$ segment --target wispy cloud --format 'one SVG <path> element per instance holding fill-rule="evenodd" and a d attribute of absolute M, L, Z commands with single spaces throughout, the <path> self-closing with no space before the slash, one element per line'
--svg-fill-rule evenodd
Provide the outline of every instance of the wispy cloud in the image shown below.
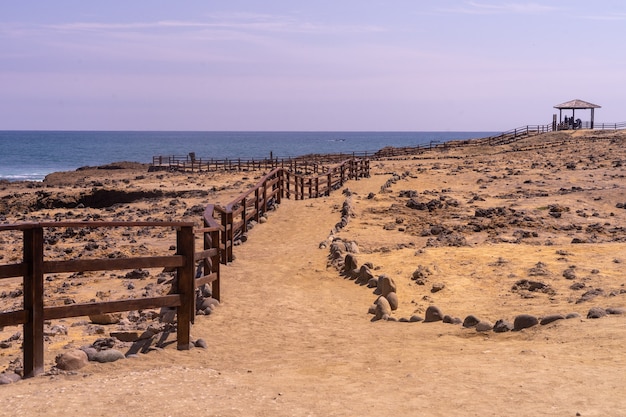
<path fill-rule="evenodd" d="M 207 16 L 206 20 L 186 21 L 166 21 L 119 23 L 77 22 L 52 25 L 45 26 L 49 29 L 64 32 L 139 32 L 169 30 L 175 31 L 180 30 L 188 31 L 193 30 L 223 30 L 270 33 L 332 34 L 347 33 L 382 32 L 384 28 L 372 25 L 331 25 L 301 20 L 291 16 L 241 13 L 221 13 Z"/>
<path fill-rule="evenodd" d="M 553 12 L 560 9 L 556 7 L 537 3 L 485 3 L 469 1 L 465 3 L 465 5 L 455 8 L 440 9 L 440 11 L 450 13 L 484 15 L 507 14 L 536 14 Z"/>

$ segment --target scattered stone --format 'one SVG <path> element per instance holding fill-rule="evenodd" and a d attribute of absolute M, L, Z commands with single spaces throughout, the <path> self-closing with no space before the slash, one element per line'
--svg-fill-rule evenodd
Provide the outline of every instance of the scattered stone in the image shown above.
<path fill-rule="evenodd" d="M 506 332 L 513 330 L 514 326 L 509 322 L 503 319 L 499 319 L 495 324 L 493 328 L 493 331 L 497 333 L 501 333 Z"/>
<path fill-rule="evenodd" d="M 461 324 L 462 322 L 462 320 L 461 319 L 457 317 L 453 317 L 449 315 L 444 315 L 443 319 L 441 320 L 445 323 L 450 324 Z"/>
<path fill-rule="evenodd" d="M 442 321 L 444 316 L 442 312 L 438 307 L 430 305 L 427 309 L 425 313 L 425 317 L 424 322 L 431 322 Z"/>
<path fill-rule="evenodd" d="M 203 339 L 200 338 L 194 342 L 194 346 L 200 348 L 207 349 L 208 347 L 208 346 L 207 342 Z"/>
<path fill-rule="evenodd" d="M 377 277 L 373 277 L 369 279 L 367 285 L 368 288 L 377 288 L 378 286 L 378 282 L 379 278 Z"/>
<path fill-rule="evenodd" d="M 345 257 L 344 263 L 343 274 L 347 277 L 352 278 L 357 276 L 358 274 L 358 270 L 357 261 L 355 255 L 351 253 L 348 253 Z"/>
<path fill-rule="evenodd" d="M 581 316 L 580 314 L 576 312 L 571 312 L 573 313 L 569 313 L 564 317 L 567 319 L 581 318 Z"/>
<path fill-rule="evenodd" d="M 389 301 L 383 296 L 379 296 L 375 302 L 376 307 L 374 320 L 378 320 L 383 319 L 385 316 L 390 317 L 392 310 Z"/>
<path fill-rule="evenodd" d="M 525 279 L 517 281 L 512 287 L 512 291 L 516 292 L 522 290 L 533 292 L 538 292 L 552 295 L 556 292 L 548 285 L 538 281 L 533 281 Z"/>
<path fill-rule="evenodd" d="M 576 275 L 573 267 L 570 267 L 563 272 L 563 277 L 564 277 L 569 280 L 571 280 L 576 279 Z"/>
<path fill-rule="evenodd" d="M 371 272 L 370 268 L 366 265 L 362 265 L 360 269 L 359 270 L 357 278 L 355 282 L 361 285 L 365 285 L 368 284 L 371 279 L 374 278 L 374 274 Z"/>
<path fill-rule="evenodd" d="M 626 314 L 626 309 L 624 308 L 607 308 L 606 311 L 607 314 L 614 315 L 621 315 Z"/>
<path fill-rule="evenodd" d="M 397 294 L 394 292 L 389 292 L 385 297 L 389 303 L 392 311 L 393 311 L 397 310 L 398 306 L 399 303 Z"/>
<path fill-rule="evenodd" d="M 559 320 L 565 319 L 565 316 L 564 316 L 560 314 L 553 314 L 542 318 L 540 322 L 541 325 L 546 325 Z"/>
<path fill-rule="evenodd" d="M 604 308 L 597 307 L 593 307 L 588 311 L 587 315 L 587 319 L 596 319 L 604 317 L 608 314 L 607 313 Z"/>
<path fill-rule="evenodd" d="M 65 371 L 74 371 L 82 368 L 88 364 L 88 357 L 86 353 L 82 350 L 78 349 L 74 349 L 67 352 L 62 353 L 55 358 L 56 366 L 58 368 Z"/>
<path fill-rule="evenodd" d="M 521 314 L 516 316 L 514 320 L 514 325 L 512 330 L 517 331 L 527 328 L 533 327 L 539 323 L 539 321 L 536 317 L 529 314 Z"/>
<path fill-rule="evenodd" d="M 428 267 L 425 267 L 421 265 L 419 265 L 417 269 L 414 271 L 412 275 L 412 279 L 419 285 L 424 285 L 428 278 L 432 273 Z"/>
<path fill-rule="evenodd" d="M 114 349 L 108 349 L 99 351 L 94 355 L 93 360 L 97 362 L 104 363 L 108 363 L 116 361 L 120 359 L 125 359 L 124 354 L 118 350 Z"/>
<path fill-rule="evenodd" d="M 143 332 L 137 331 L 118 331 L 114 332 L 110 332 L 110 336 L 113 337 L 122 342 L 134 342 L 139 339 L 142 333 Z"/>
<path fill-rule="evenodd" d="M 435 283 L 433 284 L 431 289 L 431 293 L 435 293 L 440 291 L 444 289 L 445 288 L 445 284 L 440 282 L 439 283 Z"/>
<path fill-rule="evenodd" d="M 485 332 L 490 331 L 493 329 L 493 325 L 490 322 L 482 320 L 475 325 L 476 332 Z"/>
<path fill-rule="evenodd" d="M 94 324 L 103 325 L 115 324 L 119 323 L 122 318 L 122 313 L 103 313 L 105 314 L 90 315 L 89 317 L 90 321 Z"/>
<path fill-rule="evenodd" d="M 386 275 L 381 275 L 378 280 L 378 287 L 380 290 L 382 296 L 385 296 L 391 292 L 396 292 L 396 285 L 393 279 L 389 277 Z"/>
<path fill-rule="evenodd" d="M 599 288 L 595 288 L 597 289 L 592 289 L 585 292 L 576 302 L 576 304 L 579 304 L 590 300 L 600 295 L 601 295 L 605 294 L 603 290 Z"/>
<path fill-rule="evenodd" d="M 409 318 L 409 322 L 420 322 L 424 320 L 421 316 L 417 315 L 413 315 Z"/>
<path fill-rule="evenodd" d="M 468 315 L 463 321 L 463 327 L 467 328 L 474 327 L 480 322 L 480 319 L 473 315 Z"/>
<path fill-rule="evenodd" d="M 0 376 L 0 385 L 4 385 L 13 383 L 18 381 L 22 379 L 20 375 L 13 372 L 8 372 L 6 373 L 1 373 Z"/>

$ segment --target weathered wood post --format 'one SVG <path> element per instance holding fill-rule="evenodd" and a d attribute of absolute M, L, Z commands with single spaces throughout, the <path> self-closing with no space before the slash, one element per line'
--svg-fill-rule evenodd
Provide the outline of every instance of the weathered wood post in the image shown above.
<path fill-rule="evenodd" d="M 329 196 L 331 192 L 332 176 L 332 171 L 329 170 L 329 172 L 327 175 L 327 181 L 326 192 L 326 196 Z"/>
<path fill-rule="evenodd" d="M 177 292 L 181 298 L 181 305 L 177 307 L 177 350 L 190 350 L 190 344 L 191 322 L 195 313 L 195 299 L 194 292 L 195 288 L 194 281 L 194 267 L 195 239 L 192 226 L 183 226 L 177 232 L 177 254 L 183 256 L 184 260 L 184 265 L 177 268 Z"/>
<path fill-rule="evenodd" d="M 33 377 L 43 372 L 44 364 L 44 306 L 43 302 L 44 296 L 43 261 L 43 230 L 41 226 L 36 226 L 23 231 L 23 261 L 27 268 L 27 273 L 24 277 L 23 287 L 24 291 L 24 308 L 28 313 L 28 320 L 24 325 L 24 377 Z"/>

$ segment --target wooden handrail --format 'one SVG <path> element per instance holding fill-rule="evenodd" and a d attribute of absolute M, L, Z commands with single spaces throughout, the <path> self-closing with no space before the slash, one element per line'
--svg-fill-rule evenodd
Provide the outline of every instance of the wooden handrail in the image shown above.
<path fill-rule="evenodd" d="M 23 277 L 23 294 L 24 300 L 22 309 L 0 313 L 0 326 L 24 325 L 24 377 L 31 377 L 43 372 L 44 354 L 44 320 L 150 308 L 173 307 L 177 312 L 177 349 L 190 349 L 190 327 L 195 315 L 195 287 L 211 283 L 215 298 L 219 299 L 219 272 L 220 256 L 218 244 L 220 229 L 213 223 L 199 230 L 205 238 L 204 250 L 195 252 L 194 222 L 132 222 L 106 221 L 90 222 L 72 221 L 68 222 L 40 222 L 0 225 L 0 231 L 21 231 L 23 235 L 23 260 L 19 263 L 0 265 L 0 278 Z M 102 270 L 122 270 L 140 268 L 176 268 L 177 278 L 172 289 L 174 293 L 164 296 L 56 306 L 44 306 L 44 275 L 52 273 L 69 273 Z M 63 228 L 111 228 L 115 227 L 167 227 L 176 229 L 176 254 L 167 256 L 145 256 L 141 257 L 63 260 L 44 260 L 44 229 Z M 195 265 L 200 260 L 205 269 L 195 281 Z"/>
<path fill-rule="evenodd" d="M 314 198 L 329 195 L 331 191 L 340 187 L 347 179 L 356 179 L 369 176 L 369 160 L 350 158 L 334 165 L 319 169 L 317 174 L 299 174 L 283 167 L 277 167 L 264 176 L 252 187 L 235 198 L 224 207 L 208 204 L 203 214 L 205 226 L 219 229 L 219 245 L 221 253 L 221 262 L 225 264 L 233 260 L 233 249 L 235 245 L 235 241 L 242 238 L 248 230 L 250 221 L 254 220 L 258 222 L 263 214 L 275 203 L 280 204 L 282 198 L 292 198 L 297 199 Z"/>

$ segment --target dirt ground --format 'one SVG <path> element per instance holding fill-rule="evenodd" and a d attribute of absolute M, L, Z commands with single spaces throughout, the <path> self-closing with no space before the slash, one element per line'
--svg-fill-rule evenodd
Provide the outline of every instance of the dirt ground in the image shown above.
<path fill-rule="evenodd" d="M 177 352 L 175 345 L 112 363 L 93 363 L 71 374 L 51 373 L 0 387 L 0 416 L 31 415 L 66 416 L 79 413 L 87 416 L 132 415 L 178 416 L 184 413 L 215 416 L 365 416 L 385 414 L 400 416 L 625 416 L 626 314 L 611 314 L 598 319 L 586 318 L 592 306 L 619 312 L 626 308 L 626 232 L 625 133 L 548 134 L 504 146 L 434 150 L 403 159 L 372 161 L 372 177 L 350 182 L 329 197 L 300 201 L 284 200 L 265 223 L 252 228 L 247 242 L 235 248 L 236 261 L 222 267 L 222 303 L 211 316 L 197 316 L 191 337 L 204 339 L 209 347 Z M 261 173 L 213 174 L 146 173 L 143 166 L 103 173 L 96 171 L 54 175 L 39 188 L 6 183 L 0 195 L 6 204 L 3 213 L 6 222 L 33 219 L 91 217 L 140 220 L 152 217 L 199 220 L 192 207 L 218 201 L 224 204 L 255 182 Z M 377 298 L 373 290 L 342 276 L 329 262 L 329 244 L 333 238 L 356 242 L 358 265 L 370 262 L 375 275 L 386 274 L 396 282 L 399 305 L 389 321 L 373 321 L 368 309 Z M 579 313 L 576 317 L 511 332 L 478 331 L 458 324 L 399 321 L 415 315 L 424 317 L 428 306 L 438 306 L 445 314 L 462 319 L 471 314 L 494 325 L 500 319 L 512 322 L 519 313 L 541 317 Z M 93 181 L 103 182 L 95 187 L 179 192 L 101 208 L 41 208 L 44 197 L 76 202 L 76 196 L 94 189 Z M 66 336 L 56 336 L 46 347 L 47 370 L 53 366 L 55 354 L 94 338 L 77 325 Z M 87 298 L 111 285 L 95 275 L 63 296 Z M 132 251 L 132 244 L 119 236 L 99 237 L 102 251 Z M 0 368 L 20 356 L 17 344 L 0 351 Z M 344 229 L 333 232 L 346 200 L 353 213 Z M 148 235 L 147 249 L 167 250 L 167 239 Z M 3 236 L 3 263 L 15 258 L 9 237 Z M 0 332 L 2 341 L 21 329 L 9 326 Z M 122 284 L 107 289 L 117 296 L 125 291 Z M 66 277 L 51 277 L 51 285 L 61 285 Z M 16 300 L 4 296 L 0 301 L 9 305 Z M 16 283 L 0 283 L 8 292 Z M 52 195 L 32 197 L 40 190 Z"/>

